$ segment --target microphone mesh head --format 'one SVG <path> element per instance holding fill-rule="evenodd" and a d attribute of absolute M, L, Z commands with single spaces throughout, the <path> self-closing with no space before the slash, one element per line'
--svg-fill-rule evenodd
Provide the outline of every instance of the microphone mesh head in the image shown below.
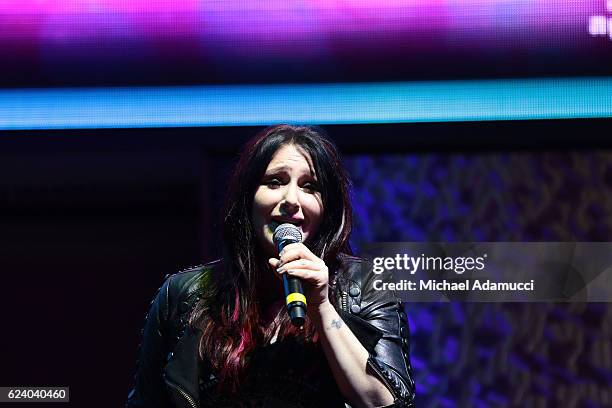
<path fill-rule="evenodd" d="M 302 242 L 303 237 L 301 232 L 299 228 L 292 224 L 288 223 L 284 223 L 277 226 L 273 234 L 273 240 L 276 245 L 284 241 L 288 241 L 290 243 Z"/>

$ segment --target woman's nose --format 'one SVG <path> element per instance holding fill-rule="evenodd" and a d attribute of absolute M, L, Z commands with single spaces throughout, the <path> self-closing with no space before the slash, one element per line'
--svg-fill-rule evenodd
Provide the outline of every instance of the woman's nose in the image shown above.
<path fill-rule="evenodd" d="M 295 185 L 289 184 L 286 190 L 285 191 L 284 202 L 285 206 L 289 207 L 293 210 L 295 210 L 299 208 L 298 192 L 298 187 Z"/>

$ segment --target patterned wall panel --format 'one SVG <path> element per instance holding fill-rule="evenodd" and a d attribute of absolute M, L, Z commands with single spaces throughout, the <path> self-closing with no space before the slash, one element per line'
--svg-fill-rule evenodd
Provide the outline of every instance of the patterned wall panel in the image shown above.
<path fill-rule="evenodd" d="M 352 243 L 357 250 L 366 243 L 388 241 L 612 241 L 612 153 L 600 151 L 578 152 L 459 154 L 364 155 L 347 157 L 345 161 L 354 182 L 355 229 Z M 604 303 L 573 304 L 529 303 L 408 303 L 406 307 L 410 321 L 412 340 L 412 360 L 417 386 L 417 407 L 504 407 L 511 406 L 544 407 L 612 406 L 612 306 Z"/>

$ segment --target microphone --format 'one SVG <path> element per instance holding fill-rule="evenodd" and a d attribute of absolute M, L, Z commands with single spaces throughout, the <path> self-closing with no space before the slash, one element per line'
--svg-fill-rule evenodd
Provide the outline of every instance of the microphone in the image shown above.
<path fill-rule="evenodd" d="M 305 321 L 307 303 L 304 293 L 301 280 L 295 277 L 288 277 L 285 272 L 282 277 L 287 310 L 293 325 L 299 327 L 303 325 Z M 273 241 L 279 253 L 281 252 L 286 245 L 302 242 L 303 237 L 301 231 L 294 225 L 287 222 L 276 227 L 273 236 Z"/>

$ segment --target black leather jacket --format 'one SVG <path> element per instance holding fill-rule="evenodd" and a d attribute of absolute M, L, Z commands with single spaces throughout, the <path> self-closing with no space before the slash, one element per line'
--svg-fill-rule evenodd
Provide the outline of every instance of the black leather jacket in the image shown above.
<path fill-rule="evenodd" d="M 202 266 L 196 267 L 168 276 L 152 302 L 146 319 L 139 351 L 134 386 L 129 394 L 126 407 L 131 408 L 141 407 L 154 408 L 180 407 L 195 408 L 199 406 L 198 367 L 198 354 L 199 334 L 186 324 L 188 316 L 200 297 L 197 282 L 202 273 L 219 266 L 220 260 Z M 374 290 L 371 281 L 374 277 L 369 266 L 362 259 L 341 254 L 337 272 L 330 286 L 336 299 L 338 313 L 369 353 L 368 366 L 394 395 L 394 407 L 414 407 L 415 386 L 412 375 L 409 357 L 409 330 L 406 317 L 400 301 L 387 292 Z"/>

